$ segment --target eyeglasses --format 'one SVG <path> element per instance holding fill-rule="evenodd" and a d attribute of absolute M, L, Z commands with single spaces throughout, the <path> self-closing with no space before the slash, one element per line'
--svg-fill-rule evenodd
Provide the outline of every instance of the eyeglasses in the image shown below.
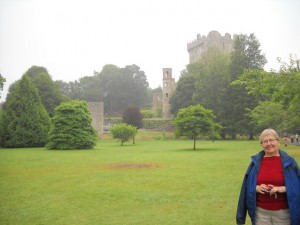
<path fill-rule="evenodd" d="M 264 144 L 272 143 L 270 144 L 272 144 L 276 142 L 278 140 L 276 139 L 267 139 L 269 140 L 265 140 L 261 143 Z"/>

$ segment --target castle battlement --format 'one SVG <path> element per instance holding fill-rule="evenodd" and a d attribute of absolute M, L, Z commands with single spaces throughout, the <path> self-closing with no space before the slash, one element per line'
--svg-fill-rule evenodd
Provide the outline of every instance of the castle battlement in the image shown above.
<path fill-rule="evenodd" d="M 207 37 L 204 35 L 197 34 L 197 35 L 196 39 L 191 42 L 187 43 L 187 51 L 189 52 L 190 58 L 190 63 L 192 63 L 201 60 L 201 57 L 203 53 L 207 51 L 210 47 L 216 47 L 222 51 L 228 53 L 230 53 L 233 49 L 233 41 L 236 35 L 234 35 L 232 40 L 230 33 L 226 33 L 223 37 L 219 32 L 215 31 L 210 31 Z"/>

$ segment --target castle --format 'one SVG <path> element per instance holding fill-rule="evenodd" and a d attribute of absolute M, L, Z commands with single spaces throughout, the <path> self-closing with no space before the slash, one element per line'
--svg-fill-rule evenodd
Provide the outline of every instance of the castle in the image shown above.
<path fill-rule="evenodd" d="M 189 54 L 189 63 L 193 63 L 201 60 L 202 55 L 211 47 L 215 47 L 225 53 L 230 53 L 233 49 L 233 45 L 235 34 L 231 39 L 231 35 L 227 33 L 223 36 L 217 31 L 210 31 L 207 37 L 204 35 L 197 34 L 197 38 L 191 42 L 187 44 L 187 50 Z M 174 118 L 170 111 L 170 99 L 172 95 L 176 89 L 176 85 L 175 78 L 172 77 L 172 68 L 163 68 L 163 78 L 162 80 L 163 84 L 162 89 L 162 93 L 155 93 L 153 96 L 152 112 L 156 115 L 158 110 L 161 109 L 161 114 L 164 119 L 169 119 Z M 98 132 L 99 135 L 103 133 L 103 102 L 89 102 L 89 109 L 91 113 L 93 119 L 92 124 Z"/>
<path fill-rule="evenodd" d="M 187 44 L 187 50 L 189 54 L 189 63 L 193 63 L 201 60 L 202 55 L 211 47 L 215 47 L 225 53 L 229 53 L 233 50 L 233 46 L 235 35 L 231 39 L 231 35 L 227 33 L 223 36 L 217 31 L 210 31 L 207 37 L 204 35 L 197 34 L 197 38 L 191 42 Z M 172 78 L 172 68 L 163 68 L 163 93 L 155 93 L 153 96 L 153 101 L 152 112 L 155 114 L 158 108 L 162 108 L 162 117 L 165 119 L 169 119 L 173 117 L 170 111 L 170 105 L 169 101 L 176 88 L 175 78 Z"/>
<path fill-rule="evenodd" d="M 233 49 L 233 45 L 234 39 L 237 35 L 233 35 L 233 40 L 228 32 L 223 37 L 219 32 L 215 31 L 210 31 L 206 38 L 206 36 L 205 35 L 201 36 L 200 34 L 197 34 L 197 38 L 191 42 L 187 44 L 187 50 L 189 54 L 189 63 L 193 63 L 201 60 L 202 55 L 211 47 L 215 47 L 225 53 L 230 53 Z"/>

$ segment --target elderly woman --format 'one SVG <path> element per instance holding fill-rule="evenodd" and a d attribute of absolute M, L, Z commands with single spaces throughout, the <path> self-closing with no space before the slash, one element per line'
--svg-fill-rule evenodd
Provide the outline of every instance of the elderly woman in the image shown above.
<path fill-rule="evenodd" d="M 299 167 L 294 158 L 293 158 L 285 152 L 279 149 L 280 141 L 279 137 L 275 130 L 271 129 L 265 129 L 260 136 L 260 140 L 263 150 L 256 155 L 251 157 L 251 162 L 246 172 L 241 190 L 237 209 L 236 220 L 237 224 L 245 224 L 247 210 L 253 225 L 300 225 L 300 172 Z"/>

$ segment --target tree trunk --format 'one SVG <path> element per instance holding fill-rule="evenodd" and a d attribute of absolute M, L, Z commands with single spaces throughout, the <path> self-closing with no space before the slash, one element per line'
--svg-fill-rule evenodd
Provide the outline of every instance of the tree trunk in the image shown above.
<path fill-rule="evenodd" d="M 196 150 L 196 138 L 194 138 L 194 143 L 193 150 Z"/>
<path fill-rule="evenodd" d="M 254 136 L 252 132 L 250 132 L 249 136 L 249 140 L 254 140 Z"/>
<path fill-rule="evenodd" d="M 221 137 L 224 141 L 226 137 L 225 131 L 222 131 L 221 133 Z"/>
<path fill-rule="evenodd" d="M 236 133 L 234 133 L 230 136 L 232 136 L 232 140 L 236 140 Z"/>

